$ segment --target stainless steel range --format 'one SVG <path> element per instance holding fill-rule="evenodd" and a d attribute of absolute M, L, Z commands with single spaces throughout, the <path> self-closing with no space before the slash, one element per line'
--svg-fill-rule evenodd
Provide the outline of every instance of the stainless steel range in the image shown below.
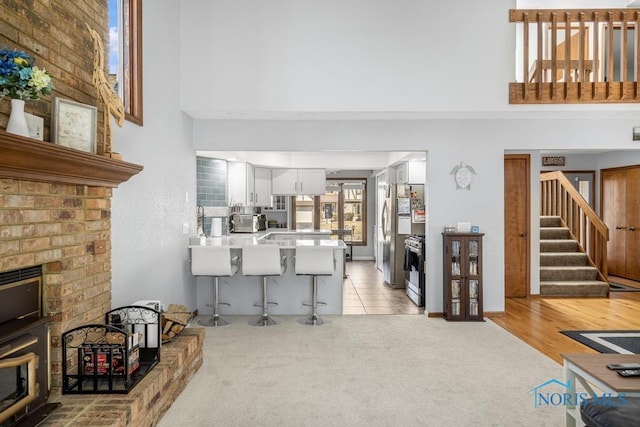
<path fill-rule="evenodd" d="M 421 307 L 425 305 L 425 237 L 422 235 L 411 234 L 406 237 L 404 241 L 405 247 L 405 257 L 404 268 L 406 272 L 406 277 L 405 282 L 407 295 L 417 306 Z"/>

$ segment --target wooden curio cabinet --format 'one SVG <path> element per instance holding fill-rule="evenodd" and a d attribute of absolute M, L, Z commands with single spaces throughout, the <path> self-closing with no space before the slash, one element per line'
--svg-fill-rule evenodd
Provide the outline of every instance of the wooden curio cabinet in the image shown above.
<path fill-rule="evenodd" d="M 443 295 L 443 307 L 445 319 L 453 321 L 483 321 L 482 294 L 482 238 L 484 234 L 480 233 L 443 233 L 443 247 L 444 251 L 443 258 L 444 262 L 443 267 L 444 284 Z"/>

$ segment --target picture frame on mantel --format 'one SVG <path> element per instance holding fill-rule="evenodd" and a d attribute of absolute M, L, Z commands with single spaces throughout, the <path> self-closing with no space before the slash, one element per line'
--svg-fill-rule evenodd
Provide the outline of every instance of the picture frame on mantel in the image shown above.
<path fill-rule="evenodd" d="M 81 103 L 58 97 L 54 97 L 52 105 L 52 115 L 51 128 L 52 142 L 62 146 L 71 148 L 96 154 L 97 146 L 97 107 Z"/>

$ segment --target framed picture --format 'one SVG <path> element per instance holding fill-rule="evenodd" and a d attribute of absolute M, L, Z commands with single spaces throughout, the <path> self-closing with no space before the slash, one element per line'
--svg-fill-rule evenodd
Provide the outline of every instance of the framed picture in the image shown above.
<path fill-rule="evenodd" d="M 51 128 L 52 138 L 52 142 L 67 147 L 93 153 L 96 154 L 96 141 L 97 111 L 96 107 L 57 97 L 55 97 L 52 106 L 52 123 Z"/>

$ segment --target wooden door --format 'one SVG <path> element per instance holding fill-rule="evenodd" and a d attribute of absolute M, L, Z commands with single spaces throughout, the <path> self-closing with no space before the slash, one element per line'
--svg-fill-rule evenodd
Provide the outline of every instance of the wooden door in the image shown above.
<path fill-rule="evenodd" d="M 626 277 L 633 280 L 640 280 L 640 168 L 626 169 L 626 213 L 625 250 L 625 265 Z"/>
<path fill-rule="evenodd" d="M 530 186 L 529 169 L 530 159 L 529 155 L 505 155 L 504 162 L 504 220 L 505 256 L 504 260 L 505 270 L 505 297 L 526 297 L 530 288 L 530 270 L 529 261 L 530 257 L 529 222 L 530 215 L 529 190 Z"/>
<path fill-rule="evenodd" d="M 626 170 L 622 169 L 616 170 L 606 170 L 601 172 L 601 212 L 603 221 L 609 229 L 609 240 L 607 246 L 607 266 L 609 275 L 625 277 L 626 273 L 625 263 L 626 253 L 625 243 L 627 231 L 626 216 Z"/>

